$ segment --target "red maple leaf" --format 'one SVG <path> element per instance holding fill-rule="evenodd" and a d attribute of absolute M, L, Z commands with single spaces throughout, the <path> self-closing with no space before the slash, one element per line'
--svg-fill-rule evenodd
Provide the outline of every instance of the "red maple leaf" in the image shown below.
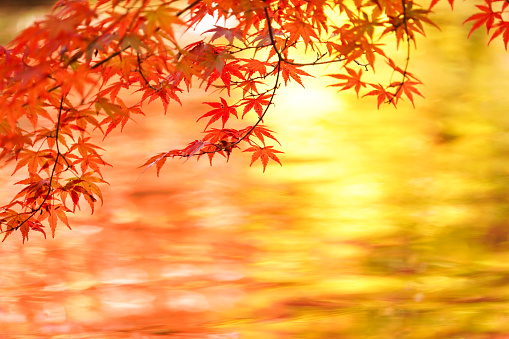
<path fill-rule="evenodd" d="M 262 163 L 263 167 L 263 172 L 264 172 L 268 163 L 269 159 L 271 159 L 282 165 L 279 159 L 276 155 L 275 153 L 285 153 L 277 150 L 273 150 L 273 146 L 266 146 L 264 147 L 254 146 L 242 151 L 245 152 L 254 152 L 252 155 L 252 159 L 250 165 L 251 166 L 256 160 L 260 159 Z"/>
<path fill-rule="evenodd" d="M 396 94 L 395 99 L 396 97 L 396 104 L 404 93 L 407 98 L 408 98 L 414 107 L 415 109 L 414 99 L 413 95 L 414 93 L 424 98 L 424 96 L 419 92 L 415 86 L 421 84 L 420 82 L 407 80 L 401 84 L 402 83 L 400 83 L 395 86 L 400 86 L 397 93 Z"/>
<path fill-rule="evenodd" d="M 239 41 L 243 41 L 242 32 L 237 28 L 228 28 L 215 25 L 215 28 L 208 30 L 201 34 L 203 34 L 211 32 L 214 32 L 214 34 L 210 39 L 211 42 L 221 37 L 224 37 L 231 45 L 236 37 Z"/>
<path fill-rule="evenodd" d="M 486 1 L 487 6 L 479 5 L 475 5 L 481 12 L 473 15 L 464 21 L 464 23 L 471 21 L 475 21 L 469 33 L 468 37 L 470 37 L 473 32 L 478 29 L 484 24 L 486 26 L 488 34 L 494 25 L 495 19 L 499 22 L 502 18 L 500 12 L 494 12 L 491 6 L 491 2 Z"/>
<path fill-rule="evenodd" d="M 200 140 L 196 140 L 192 142 L 183 150 L 182 155 L 184 157 L 188 157 L 187 161 L 191 157 L 197 154 L 200 154 L 201 150 L 206 146 L 212 144 L 208 141 Z"/>
<path fill-rule="evenodd" d="M 395 103 L 393 99 L 394 95 L 386 90 L 382 85 L 378 84 L 368 84 L 371 86 L 375 88 L 375 89 L 365 94 L 363 97 L 367 96 L 376 95 L 377 97 L 377 108 L 379 108 L 382 103 L 387 102 L 392 102 L 395 106 Z"/>
<path fill-rule="evenodd" d="M 253 135 L 257 137 L 263 144 L 265 147 L 265 137 L 267 137 L 275 141 L 280 145 L 282 144 L 272 135 L 273 131 L 269 129 L 262 125 L 259 125 L 253 128 L 251 125 L 240 131 L 241 136 L 242 135 L 246 133 L 250 133 L 250 134 L 246 139 L 250 142 L 251 142 L 250 137 Z"/>
<path fill-rule="evenodd" d="M 237 105 L 228 106 L 226 100 L 221 97 L 220 99 L 221 101 L 220 103 L 216 102 L 204 102 L 204 104 L 207 104 L 215 108 L 200 117 L 197 121 L 201 120 L 203 118 L 207 117 L 211 117 L 205 128 L 206 129 L 211 124 L 216 121 L 220 118 L 222 119 L 222 127 L 224 128 L 225 124 L 228 120 L 231 114 L 238 118 L 236 109 Z"/>
<path fill-rule="evenodd" d="M 304 87 L 300 75 L 309 76 L 313 76 L 298 68 L 294 65 L 290 63 L 286 62 L 282 62 L 282 66 L 281 67 L 282 75 L 286 86 L 291 77 L 296 81 L 303 87 Z M 288 60 L 289 62 L 293 62 L 293 60 Z"/>
<path fill-rule="evenodd" d="M 345 67 L 349 75 L 339 74 L 330 74 L 327 76 L 333 77 L 340 80 L 344 80 L 345 81 L 335 84 L 330 85 L 327 87 L 342 87 L 338 90 L 341 91 L 346 90 L 354 87 L 358 98 L 359 92 L 361 87 L 366 87 L 366 83 L 362 82 L 361 79 L 363 72 L 360 68 L 358 74 L 352 69 Z"/>
<path fill-rule="evenodd" d="M 243 104 L 245 104 L 243 111 L 242 117 L 252 109 L 257 113 L 258 117 L 262 118 L 261 117 L 264 111 L 263 106 L 265 106 L 269 105 L 271 96 L 273 95 L 267 94 L 263 94 L 265 95 L 261 95 L 254 97 L 245 98 L 242 100 L 244 100 Z"/>
<path fill-rule="evenodd" d="M 489 41 L 490 44 L 493 39 L 494 39 L 503 33 L 502 38 L 503 36 L 503 41 L 505 46 L 506 52 L 509 41 L 509 22 L 502 21 L 504 22 L 500 22 L 495 25 L 497 27 L 496 31 L 493 34 Z"/>

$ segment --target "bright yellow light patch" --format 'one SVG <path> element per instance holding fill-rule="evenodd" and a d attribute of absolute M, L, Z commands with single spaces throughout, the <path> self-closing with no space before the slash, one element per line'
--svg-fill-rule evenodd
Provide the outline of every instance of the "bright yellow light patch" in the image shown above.
<path fill-rule="evenodd" d="M 341 111 L 343 105 L 338 94 L 333 90 L 328 90 L 323 88 L 323 79 L 314 79 L 306 84 L 306 88 L 303 88 L 297 84 L 290 85 L 286 88 L 282 88 L 278 93 L 275 100 L 277 113 L 273 116 L 277 123 L 287 124 L 290 119 L 299 119 L 299 123 L 306 122 L 311 122 L 319 120 L 322 116 L 332 111 L 336 112 Z"/>

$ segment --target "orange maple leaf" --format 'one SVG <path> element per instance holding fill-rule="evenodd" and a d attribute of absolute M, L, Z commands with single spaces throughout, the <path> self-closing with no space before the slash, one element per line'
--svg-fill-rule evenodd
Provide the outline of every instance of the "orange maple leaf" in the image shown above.
<path fill-rule="evenodd" d="M 261 147 L 257 146 L 253 146 L 249 148 L 244 150 L 243 152 L 253 152 L 251 161 L 250 166 L 257 160 L 260 159 L 262 163 L 263 167 L 263 172 L 265 172 L 266 167 L 268 163 L 269 159 L 271 159 L 282 165 L 279 159 L 276 155 L 275 153 L 285 153 L 277 150 L 273 150 L 273 146 L 269 146 Z"/>
<path fill-rule="evenodd" d="M 215 108 L 200 117 L 197 121 L 201 120 L 203 118 L 207 117 L 211 117 L 205 128 L 205 129 L 211 124 L 221 118 L 223 127 L 223 129 L 231 114 L 238 118 L 236 109 L 237 105 L 229 106 L 225 99 L 221 98 L 220 97 L 221 103 L 215 102 L 204 102 L 204 104 L 207 104 Z"/>

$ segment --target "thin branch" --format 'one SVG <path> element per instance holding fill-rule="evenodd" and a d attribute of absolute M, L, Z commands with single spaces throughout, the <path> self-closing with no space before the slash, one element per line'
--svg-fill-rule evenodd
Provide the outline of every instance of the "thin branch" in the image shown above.
<path fill-rule="evenodd" d="M 274 86 L 272 90 L 272 94 L 268 104 L 265 109 L 263 113 L 259 117 L 255 124 L 240 138 L 232 144 L 227 147 L 231 148 L 238 144 L 250 135 L 253 130 L 262 122 L 270 107 L 273 101 L 276 91 L 279 86 L 279 81 L 281 70 L 281 63 L 285 60 L 279 50 L 277 49 L 272 31 L 272 26 L 270 21 L 270 17 L 267 10 L 267 7 L 264 8 L 266 19 L 268 24 L 269 34 L 271 40 L 271 44 L 276 52 L 278 56 L 278 60 L 276 78 Z M 223 150 L 227 148 L 223 148 Z"/>
<path fill-rule="evenodd" d="M 91 67 L 92 70 L 97 68 L 103 64 L 107 62 L 113 58 L 120 54 L 124 51 L 130 47 L 130 44 L 123 49 L 119 51 L 115 52 L 99 62 L 92 66 Z"/>
<path fill-rule="evenodd" d="M 178 17 L 185 13 L 187 11 L 195 6 L 201 2 L 203 0 L 196 0 L 194 1 L 186 7 L 180 11 L 176 13 L 177 18 Z"/>
<path fill-rule="evenodd" d="M 215 153 L 220 152 L 226 150 L 230 150 L 235 146 L 248 137 L 257 126 L 262 122 L 270 107 L 272 103 L 275 96 L 276 91 L 279 87 L 279 82 L 281 70 L 281 64 L 285 59 L 276 47 L 274 37 L 272 33 L 272 27 L 270 21 L 270 17 L 266 8 L 264 8 L 269 28 L 270 36 L 271 40 L 271 44 L 275 50 L 278 57 L 277 67 L 276 65 L 275 69 L 277 69 L 276 78 L 274 85 L 272 89 L 267 91 L 272 91 L 271 97 L 263 113 L 259 117 L 255 124 L 240 138 L 234 142 L 225 147 L 221 147 L 217 145 L 214 145 L 217 149 L 213 151 L 205 151 L 194 154 L 196 156 L 198 156 L 210 153 Z M 181 157 L 189 157 L 189 155 L 184 155 Z"/>
<path fill-rule="evenodd" d="M 256 123 L 237 141 L 229 146 L 231 147 L 235 146 L 251 134 L 251 133 L 261 122 L 265 116 L 269 109 L 273 101 L 276 91 L 279 86 L 279 81 L 281 70 L 281 64 L 285 59 L 277 48 L 274 37 L 272 31 L 271 19 L 268 13 L 267 7 L 264 7 L 264 10 L 268 26 L 269 34 L 271 41 L 271 43 L 278 56 L 278 60 L 276 78 L 271 97 L 268 104 L 265 109 L 263 113 L 259 117 Z"/>
<path fill-rule="evenodd" d="M 407 54 L 405 66 L 402 75 L 402 80 L 395 92 L 392 98 L 387 101 L 387 103 L 391 103 L 396 99 L 398 94 L 402 88 L 403 85 L 407 76 L 410 57 L 410 37 L 408 27 L 408 19 L 406 11 L 406 5 L 405 0 L 400 0 L 402 1 L 403 11 L 403 19 L 404 27 L 406 35 L 407 50 Z"/>
<path fill-rule="evenodd" d="M 213 153 L 221 151 L 232 148 L 248 137 L 257 126 L 262 122 L 270 107 L 272 103 L 275 96 L 276 91 L 279 87 L 279 82 L 281 70 L 281 64 L 285 59 L 277 48 L 275 44 L 274 37 L 272 33 L 272 27 L 270 21 L 270 17 L 268 13 L 266 6 L 264 9 L 269 28 L 269 35 L 271 40 L 271 44 L 276 52 L 278 56 L 278 62 L 276 68 L 277 68 L 276 79 L 274 85 L 272 89 L 272 94 L 270 99 L 263 113 L 259 117 L 255 124 L 240 138 L 236 141 L 226 147 L 220 147 L 216 146 L 218 150 L 211 152 L 204 152 L 195 155 L 201 155 L 207 153 Z"/>
<path fill-rule="evenodd" d="M 157 92 L 160 90 L 150 84 L 143 73 L 139 53 L 137 53 L 138 71 L 138 72 L 141 76 L 145 82 L 148 87 L 153 90 Z"/>
<path fill-rule="evenodd" d="M 65 157 L 60 153 L 58 143 L 58 139 L 60 128 L 60 122 L 63 109 L 63 103 L 64 97 L 63 99 L 63 95 L 60 102 L 60 106 L 58 115 L 58 119 L 56 125 L 55 141 L 57 146 L 57 153 L 53 167 L 49 179 L 48 190 L 43 200 L 36 209 L 31 211 L 29 216 L 27 218 L 14 228 L 1 232 L 2 233 L 11 232 L 17 230 L 27 222 L 38 212 L 42 209 L 45 203 L 48 199 L 52 191 L 52 187 L 53 179 L 55 178 L 55 174 L 56 168 L 58 164 L 59 157 Z"/>

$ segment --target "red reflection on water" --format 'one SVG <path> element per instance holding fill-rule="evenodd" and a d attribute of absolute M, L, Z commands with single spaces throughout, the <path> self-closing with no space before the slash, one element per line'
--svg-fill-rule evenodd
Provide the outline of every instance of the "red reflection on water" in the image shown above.
<path fill-rule="evenodd" d="M 65 333 L 73 338 L 89 337 L 100 338 L 149 338 L 153 336 L 169 335 L 173 338 L 236 338 L 237 334 L 215 328 L 222 320 L 222 313 L 236 307 L 245 295 L 243 287 L 245 281 L 243 261 L 248 260 L 253 247 L 242 242 L 236 234 L 242 215 L 229 201 L 228 191 L 233 185 L 225 180 L 231 173 L 217 174 L 224 165 L 212 168 L 190 162 L 183 165 L 177 159 L 168 165 L 159 180 L 150 170 L 139 179 L 140 171 L 135 169 L 157 147 L 170 147 L 171 140 L 164 144 L 146 146 L 140 140 L 158 140 L 152 132 L 157 128 L 163 131 L 174 128 L 175 121 L 166 118 L 166 127 L 161 125 L 161 118 L 155 118 L 155 122 L 148 120 L 112 137 L 105 145 L 108 151 L 105 156 L 115 167 L 103 173 L 112 186 L 104 186 L 105 205 L 90 217 L 85 210 L 72 220 L 73 231 L 58 227 L 55 239 L 43 240 L 39 233 L 30 234 L 30 239 L 24 246 L 17 235 L 12 235 L 0 247 L 1 266 L 0 283 L 0 338 L 35 335 L 44 339 Z M 2 200 L 8 200 L 12 190 L 2 193 Z M 228 171 L 239 171 L 238 165 L 231 164 Z"/>

